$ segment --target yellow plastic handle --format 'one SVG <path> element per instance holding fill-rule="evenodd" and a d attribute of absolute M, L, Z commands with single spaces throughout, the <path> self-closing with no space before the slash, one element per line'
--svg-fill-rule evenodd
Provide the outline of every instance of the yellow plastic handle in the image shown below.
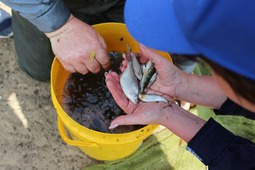
<path fill-rule="evenodd" d="M 98 147 L 98 145 L 96 143 L 88 142 L 79 141 L 70 139 L 68 135 L 66 133 L 64 125 L 61 119 L 60 118 L 59 116 L 58 119 L 58 128 L 61 138 L 68 144 L 74 146 L 79 146 L 94 147 Z"/>

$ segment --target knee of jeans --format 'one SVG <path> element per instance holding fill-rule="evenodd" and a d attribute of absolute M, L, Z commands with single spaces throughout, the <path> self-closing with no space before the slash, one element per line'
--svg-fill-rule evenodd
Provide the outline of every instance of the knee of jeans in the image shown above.
<path fill-rule="evenodd" d="M 48 74 L 43 74 L 45 75 L 40 74 L 39 76 L 39 74 L 35 75 L 30 75 L 33 79 L 44 82 L 50 81 L 50 73 Z"/>
<path fill-rule="evenodd" d="M 19 65 L 21 69 L 31 77 L 36 80 L 46 82 L 44 81 L 49 81 L 50 79 L 50 68 L 44 67 L 46 68 L 35 67 L 33 68 L 21 63 L 20 61 L 19 64 Z"/>

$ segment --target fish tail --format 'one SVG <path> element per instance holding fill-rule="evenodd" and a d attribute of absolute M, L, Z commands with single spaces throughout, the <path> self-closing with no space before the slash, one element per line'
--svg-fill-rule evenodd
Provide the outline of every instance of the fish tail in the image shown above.
<path fill-rule="evenodd" d="M 125 53 L 127 61 L 129 62 L 133 61 L 132 60 L 131 56 L 132 50 L 128 44 L 126 44 L 127 48 L 127 52 Z"/>

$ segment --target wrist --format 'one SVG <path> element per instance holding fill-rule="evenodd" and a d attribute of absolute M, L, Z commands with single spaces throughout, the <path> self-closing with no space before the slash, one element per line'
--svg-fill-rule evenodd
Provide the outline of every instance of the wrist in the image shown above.
<path fill-rule="evenodd" d="M 69 18 L 63 26 L 58 29 L 54 31 L 45 33 L 45 34 L 48 38 L 52 38 L 57 36 L 63 33 L 68 31 L 70 28 L 69 26 L 71 22 L 76 18 L 71 14 Z"/>
<path fill-rule="evenodd" d="M 187 111 L 183 109 L 179 106 L 176 104 L 171 104 L 173 105 L 162 108 L 161 114 L 163 115 L 160 124 L 164 126 L 172 132 L 183 139 L 184 141 L 189 142 L 195 135 L 203 126 L 206 122 L 202 119 Z"/>
<path fill-rule="evenodd" d="M 185 97 L 186 97 L 188 93 L 190 81 L 189 83 L 189 77 L 190 75 L 184 72 L 180 72 L 182 73 L 178 73 L 181 74 L 180 79 L 177 83 L 176 86 L 177 87 L 175 93 L 175 99 L 183 100 L 184 98 Z"/>

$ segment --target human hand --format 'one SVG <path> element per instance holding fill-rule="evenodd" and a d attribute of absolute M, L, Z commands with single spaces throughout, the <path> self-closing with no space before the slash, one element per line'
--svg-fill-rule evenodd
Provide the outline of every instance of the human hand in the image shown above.
<path fill-rule="evenodd" d="M 144 47 L 145 46 L 140 45 L 141 57 L 140 61 L 151 60 L 155 65 L 156 71 L 158 75 L 156 81 L 150 87 L 150 89 L 158 92 L 166 94 L 175 99 L 188 102 L 193 104 L 207 106 L 213 108 L 219 108 L 226 99 L 227 98 L 225 94 L 213 78 L 209 76 L 201 76 L 193 74 L 189 74 L 179 69 L 174 65 L 166 59 L 157 54 L 148 48 Z"/>
<path fill-rule="evenodd" d="M 159 102 L 146 103 L 141 101 L 134 105 L 130 100 L 128 100 L 123 91 L 120 84 L 120 76 L 115 72 L 110 72 L 105 75 L 106 80 L 106 84 L 114 99 L 120 107 L 127 115 L 123 115 L 116 118 L 111 122 L 110 129 L 112 129 L 120 125 L 132 125 L 139 124 L 143 125 L 152 124 L 159 124 L 164 126 L 179 136 L 187 142 L 198 132 L 205 123 L 206 122 L 202 119 L 185 110 L 173 102 L 173 99 L 168 95 L 164 95 L 161 91 L 170 91 L 167 88 L 167 84 L 171 85 L 171 81 L 165 80 L 163 79 L 170 75 L 168 71 L 173 71 L 172 78 L 174 79 L 175 74 L 181 74 L 175 66 L 171 65 L 169 70 L 167 71 L 163 69 L 157 71 L 161 79 L 157 82 L 156 86 L 153 84 L 155 89 L 155 87 L 159 87 L 157 92 L 151 88 L 147 91 L 149 94 L 153 93 L 161 95 L 169 101 L 169 103 Z M 165 59 L 160 58 L 156 62 L 157 58 L 150 58 L 155 64 L 157 69 L 159 66 L 166 67 L 170 62 Z M 149 53 L 153 53 L 151 50 L 141 47 L 141 51 L 143 55 Z M 160 85 L 166 86 L 166 87 L 160 89 Z M 149 51 L 143 51 L 147 49 Z M 155 55 L 157 57 L 155 53 L 151 55 Z M 185 124 L 187 126 L 182 126 Z M 140 59 L 144 59 L 143 57 Z M 182 75 L 175 75 L 180 76 Z M 178 83 L 175 84 L 178 85 Z"/>
<path fill-rule="evenodd" d="M 162 102 L 145 103 L 141 101 L 138 102 L 138 104 L 133 104 L 125 95 L 120 85 L 120 79 L 119 75 L 115 72 L 110 72 L 105 75 L 106 81 L 107 86 L 113 97 L 117 103 L 124 112 L 128 114 L 129 115 L 125 115 L 117 117 L 116 119 L 112 121 L 110 128 L 114 128 L 118 125 L 122 125 L 141 124 L 161 124 L 165 118 L 160 112 L 165 108 L 170 106 L 169 104 Z M 154 93 L 151 90 L 150 93 Z M 168 100 L 172 100 L 169 97 Z M 163 96 L 166 97 L 168 96 Z"/>
<path fill-rule="evenodd" d="M 100 72 L 101 66 L 106 70 L 110 65 L 110 61 L 107 55 L 106 50 L 106 45 L 102 37 L 90 26 L 71 15 L 69 19 L 66 24 L 59 29 L 53 32 L 49 33 L 45 33 L 50 39 L 53 51 L 56 56 L 62 64 L 64 68 L 68 71 L 73 72 L 78 72 L 84 74 L 88 73 L 89 71 L 95 73 Z M 94 57 L 92 56 L 94 52 Z"/>
<path fill-rule="evenodd" d="M 159 55 L 150 49 L 140 45 L 140 49 L 141 53 L 140 53 L 138 58 L 140 63 L 144 63 L 148 61 L 148 60 L 152 60 L 150 61 L 155 64 L 155 66 L 157 74 L 157 78 L 156 80 L 150 88 L 150 90 L 152 90 L 159 93 L 165 94 L 172 98 L 176 98 L 178 96 L 177 92 L 181 87 L 185 86 L 187 78 L 185 77 L 189 76 L 184 72 L 179 69 L 168 60 L 165 58 Z M 125 69 L 127 65 L 127 60 L 123 60 L 121 71 L 123 72 Z"/>

